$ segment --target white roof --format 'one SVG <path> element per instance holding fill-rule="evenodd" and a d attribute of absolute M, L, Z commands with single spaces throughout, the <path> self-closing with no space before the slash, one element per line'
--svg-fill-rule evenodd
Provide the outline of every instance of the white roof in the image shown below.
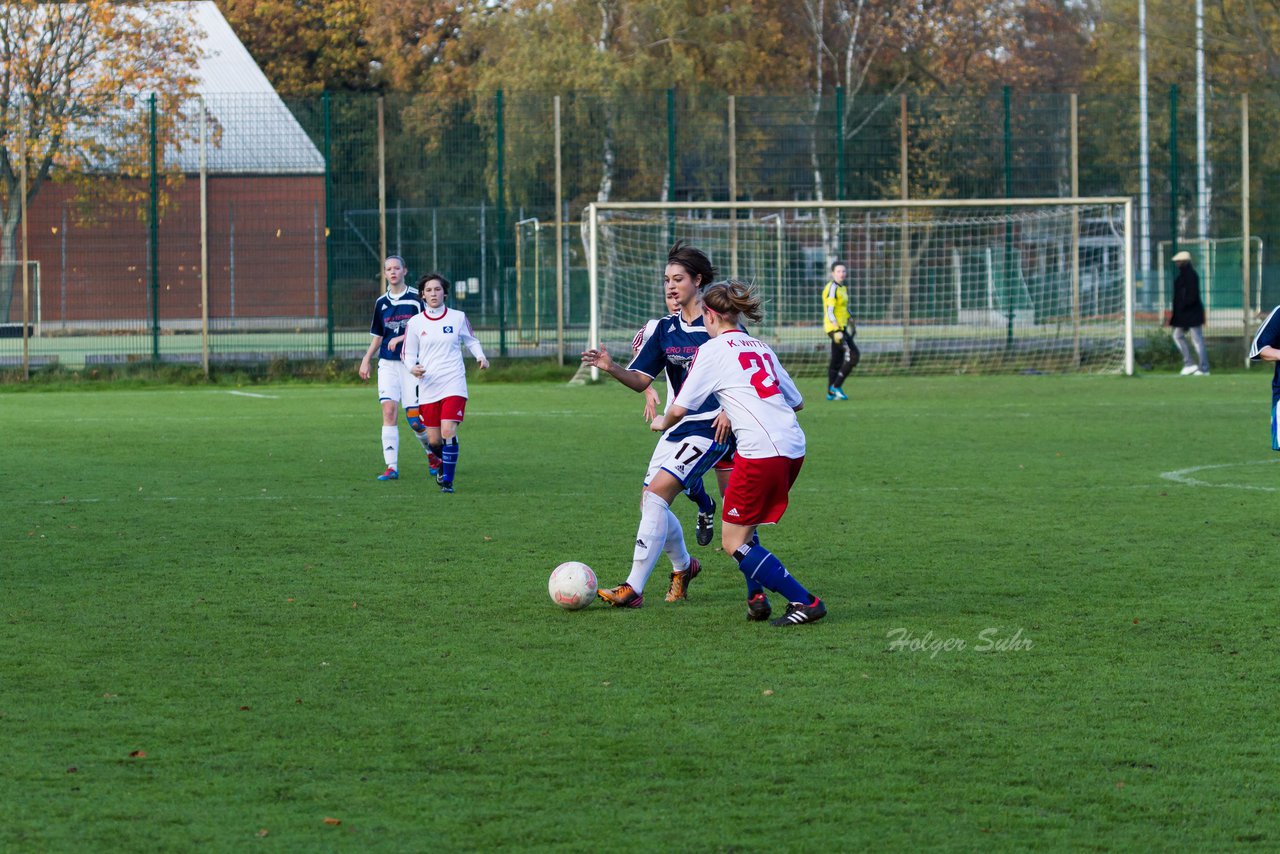
<path fill-rule="evenodd" d="M 324 161 L 320 152 L 286 106 L 212 0 L 180 4 L 188 7 L 194 24 L 203 34 L 200 44 L 196 91 L 204 98 L 209 115 L 211 139 L 207 149 L 208 171 L 217 174 L 324 174 Z M 169 152 L 165 157 L 175 159 L 185 173 L 199 171 L 199 142 L 188 142 L 180 152 Z M 198 122 L 198 110 L 194 110 L 191 122 Z M 214 137 L 212 128 L 216 121 L 219 135 Z M 198 127 L 191 130 L 198 140 Z"/>

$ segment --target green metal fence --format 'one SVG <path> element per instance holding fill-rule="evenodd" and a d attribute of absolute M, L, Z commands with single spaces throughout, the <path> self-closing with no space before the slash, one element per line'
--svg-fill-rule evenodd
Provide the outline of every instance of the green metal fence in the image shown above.
<path fill-rule="evenodd" d="M 585 340 L 588 305 L 579 218 L 592 200 L 724 201 L 899 198 L 905 152 L 907 194 L 914 198 L 1061 197 L 1071 195 L 1074 162 L 1080 196 L 1140 195 L 1137 97 L 1128 92 L 1078 95 L 1078 144 L 1072 145 L 1072 97 L 997 91 L 940 96 L 738 96 L 711 90 L 620 92 L 482 92 L 448 102 L 428 96 L 332 94 L 310 99 L 223 95 L 179 103 L 147 98 L 99 110 L 75 132 L 115 141 L 122 154 L 58 164 L 28 203 L 25 245 L 19 228 L 5 228 L 0 247 L 0 365 L 87 365 L 137 361 L 250 362 L 282 358 L 356 358 L 365 348 L 383 250 L 405 256 L 413 275 L 439 270 L 455 283 L 451 299 L 471 316 L 487 348 L 496 356 L 575 353 Z M 1224 290 L 1210 317 L 1209 334 L 1241 336 L 1249 324 L 1242 305 L 1265 309 L 1280 300 L 1275 248 L 1280 240 L 1280 92 L 1212 96 L 1209 100 L 1208 181 L 1200 192 L 1193 99 L 1175 88 L 1151 101 L 1147 225 L 1134 234 L 1140 323 L 1158 324 L 1171 276 L 1168 247 L 1249 238 L 1255 247 L 1248 286 L 1220 251 L 1213 260 L 1214 278 Z M 0 135 L 16 163 L 22 133 L 0 126 Z M 24 303 L 20 272 L 24 256 L 36 271 Z M 177 115 L 171 129 L 150 113 Z M 147 126 L 142 138 L 118 131 Z"/>

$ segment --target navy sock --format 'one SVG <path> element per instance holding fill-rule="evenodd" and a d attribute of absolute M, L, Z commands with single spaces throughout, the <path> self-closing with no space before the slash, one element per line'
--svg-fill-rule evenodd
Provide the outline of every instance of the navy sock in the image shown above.
<path fill-rule="evenodd" d="M 748 577 L 746 580 L 748 591 L 748 598 L 760 593 L 764 593 L 764 588 L 757 579 Z M 753 531 L 752 538 L 748 544 L 753 547 L 759 547 L 760 543 L 758 531 Z"/>
<path fill-rule="evenodd" d="M 686 491 L 689 498 L 697 504 L 700 513 L 710 513 L 714 511 L 715 505 L 714 501 L 706 491 L 702 479 L 700 478 L 691 482 Z"/>
<path fill-rule="evenodd" d="M 786 597 L 789 602 L 811 603 L 813 597 L 786 569 L 774 555 L 762 546 L 752 546 L 744 544 L 736 550 L 733 555 L 749 584 L 754 580 L 766 588 Z"/>
<path fill-rule="evenodd" d="M 445 483 L 452 483 L 454 479 L 455 469 L 457 464 L 459 452 L 459 447 L 457 438 L 456 436 L 451 439 L 445 440 L 440 456 L 443 462 L 442 474 Z"/>

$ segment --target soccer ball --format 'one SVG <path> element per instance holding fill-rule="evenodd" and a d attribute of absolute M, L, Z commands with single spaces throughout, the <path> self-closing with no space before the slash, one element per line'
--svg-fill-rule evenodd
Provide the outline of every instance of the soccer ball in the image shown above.
<path fill-rule="evenodd" d="M 594 572 L 586 564 L 576 561 L 569 561 L 560 564 L 552 571 L 548 584 L 548 592 L 553 602 L 563 608 L 569 610 L 577 610 L 585 607 L 593 601 L 596 595 L 598 585 Z"/>

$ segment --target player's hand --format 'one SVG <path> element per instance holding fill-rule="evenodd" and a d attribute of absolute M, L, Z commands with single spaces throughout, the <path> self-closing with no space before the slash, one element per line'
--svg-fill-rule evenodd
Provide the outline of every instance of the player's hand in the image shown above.
<path fill-rule="evenodd" d="M 857 334 L 856 326 L 851 320 L 846 326 L 844 331 L 845 337 L 852 340 Z"/>
<path fill-rule="evenodd" d="M 391 339 L 388 343 L 388 349 L 394 352 L 404 342 L 406 335 L 401 335 Z"/>
<path fill-rule="evenodd" d="M 600 348 L 587 350 L 582 353 L 582 362 L 588 366 L 607 371 L 612 367 L 612 360 L 607 350 L 602 345 Z"/>
<path fill-rule="evenodd" d="M 665 414 L 653 418 L 650 424 L 651 431 L 660 433 L 664 432 L 666 428 L 665 424 L 666 418 Z"/>
<path fill-rule="evenodd" d="M 415 377 L 420 378 L 425 375 L 426 372 L 425 367 L 420 364 L 412 365 L 409 370 Z"/>
<path fill-rule="evenodd" d="M 830 333 L 830 337 L 834 343 L 839 344 L 843 343 L 843 335 L 842 331 L 837 330 Z"/>
<path fill-rule="evenodd" d="M 368 359 L 366 358 L 362 360 L 358 370 L 359 377 L 366 382 L 370 376 L 370 367 Z"/>
<path fill-rule="evenodd" d="M 732 431 L 731 423 L 726 413 L 722 410 L 713 421 L 714 431 L 714 438 L 717 443 L 723 443 L 727 441 Z"/>
<path fill-rule="evenodd" d="M 645 421 L 652 421 L 656 416 L 659 402 L 659 397 L 656 391 L 650 387 L 645 390 L 644 394 L 646 401 L 643 413 L 643 417 Z"/>
<path fill-rule="evenodd" d="M 487 359 L 482 358 L 477 361 L 481 370 L 485 370 L 489 368 L 489 363 Z"/>

